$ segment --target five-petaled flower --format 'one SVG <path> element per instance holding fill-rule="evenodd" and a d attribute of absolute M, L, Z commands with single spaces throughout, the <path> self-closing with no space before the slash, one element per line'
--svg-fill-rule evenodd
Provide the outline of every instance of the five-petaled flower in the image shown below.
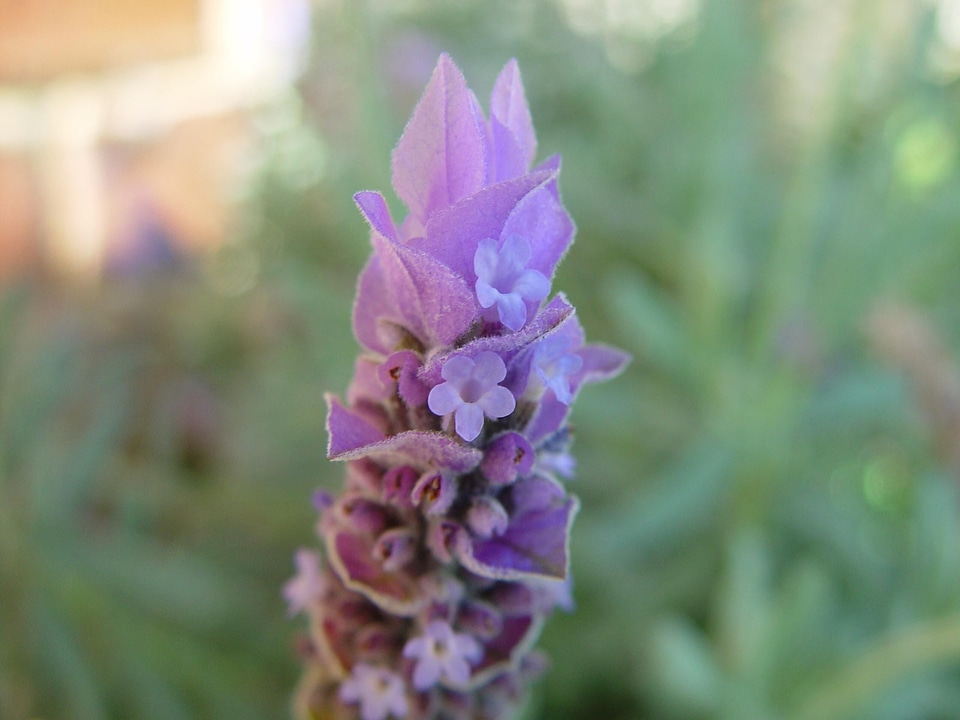
<path fill-rule="evenodd" d="M 351 675 L 340 685 L 339 698 L 347 704 L 360 704 L 360 720 L 386 720 L 391 714 L 399 719 L 406 718 L 408 711 L 408 703 L 402 678 L 395 673 L 384 668 L 358 662 L 353 668 Z"/>
<path fill-rule="evenodd" d="M 494 352 L 482 351 L 473 359 L 460 355 L 451 358 L 442 366 L 441 377 L 446 381 L 432 388 L 428 397 L 428 408 L 440 417 L 454 412 L 456 433 L 467 442 L 474 440 L 482 430 L 484 418 L 497 419 L 510 415 L 515 409 L 516 401 L 512 393 L 499 384 L 506 376 L 505 362 Z"/>
<path fill-rule="evenodd" d="M 488 238 L 480 241 L 474 257 L 474 270 L 477 276 L 475 287 L 479 303 L 485 309 L 495 306 L 501 323 L 512 331 L 520 331 L 526 322 L 527 314 L 526 301 L 540 302 L 549 294 L 550 282 L 541 272 L 527 268 L 532 253 L 530 245 L 523 237 L 514 234 L 508 236 L 499 248 L 495 240 Z"/>
<path fill-rule="evenodd" d="M 413 676 L 413 685 L 418 690 L 426 690 L 443 680 L 447 681 L 456 686 L 463 686 L 468 682 L 471 673 L 470 664 L 480 660 L 483 653 L 481 646 L 473 637 L 467 634 L 455 633 L 449 624 L 442 620 L 434 620 L 427 625 L 424 635 L 409 640 L 404 647 L 403 656 L 416 659 Z"/>

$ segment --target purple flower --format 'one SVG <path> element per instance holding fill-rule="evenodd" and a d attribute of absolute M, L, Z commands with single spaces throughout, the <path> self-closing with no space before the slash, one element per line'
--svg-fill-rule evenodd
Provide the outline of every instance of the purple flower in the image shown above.
<path fill-rule="evenodd" d="M 499 248 L 496 241 L 488 238 L 480 241 L 474 259 L 474 268 L 477 278 L 475 287 L 480 306 L 486 309 L 496 306 L 500 322 L 511 330 L 518 331 L 525 325 L 527 317 L 526 301 L 538 303 L 548 295 L 551 283 L 540 271 L 526 268 L 531 258 L 530 244 L 520 235 L 509 235 Z"/>
<path fill-rule="evenodd" d="M 473 359 L 461 355 L 450 358 L 442 368 L 441 377 L 446 381 L 431 390 L 428 397 L 428 406 L 433 413 L 443 416 L 454 412 L 456 433 L 467 442 L 474 440 L 481 432 L 485 416 L 491 419 L 497 419 L 508 416 L 515 410 L 516 402 L 513 393 L 498 384 L 506 377 L 506 367 L 503 360 L 494 352 L 481 352 Z"/>
<path fill-rule="evenodd" d="M 316 505 L 325 563 L 308 550 L 297 553 L 297 575 L 283 589 L 292 613 L 309 608 L 311 646 L 297 705 L 298 718 L 347 717 L 363 720 L 465 718 L 501 720 L 512 715 L 541 663 L 532 648 L 547 616 L 558 607 L 570 607 L 569 538 L 579 504 L 556 476 L 571 473 L 569 405 L 584 384 L 616 376 L 629 358 L 613 348 L 587 344 L 573 307 L 561 294 L 548 299 L 553 271 L 572 241 L 574 227 L 562 204 L 558 187 L 559 159 L 551 158 L 532 169 L 537 142 L 516 63 L 509 62 L 495 82 L 487 117 L 455 64 L 443 55 L 392 156 L 393 186 L 409 213 L 395 222 L 382 194 L 359 192 L 354 199 L 369 225 L 373 252 L 359 279 L 353 317 L 354 333 L 362 348 L 344 401 L 328 394 L 328 458 L 348 463 L 345 487 L 338 497 L 320 496 Z"/>
<path fill-rule="evenodd" d="M 350 704 L 360 703 L 360 716 L 362 720 L 386 720 L 390 714 L 400 719 L 407 717 L 408 704 L 403 681 L 398 675 L 386 669 L 358 662 L 353 668 L 351 675 L 340 685 L 339 698 L 344 702 Z"/>
<path fill-rule="evenodd" d="M 413 676 L 414 687 L 421 691 L 429 689 L 442 680 L 448 681 L 455 686 L 463 686 L 470 680 L 470 664 L 478 661 L 483 655 L 482 647 L 471 635 L 456 633 L 446 621 L 434 620 L 427 625 L 424 635 L 409 640 L 404 647 L 403 652 L 404 657 L 416 659 Z"/>
<path fill-rule="evenodd" d="M 568 352 L 574 344 L 569 337 L 557 334 L 549 337 L 539 343 L 535 352 L 534 363 L 535 371 L 546 387 L 553 391 L 557 399 L 565 405 L 569 405 L 572 399 L 570 384 L 570 378 L 581 369 L 583 362 L 581 357 L 573 353 Z"/>
<path fill-rule="evenodd" d="M 297 574 L 284 585 L 283 594 L 288 604 L 288 614 L 292 616 L 303 610 L 321 594 L 323 587 L 323 577 L 320 571 L 320 557 L 318 552 L 301 548 L 296 553 L 294 558 L 297 570 Z"/>

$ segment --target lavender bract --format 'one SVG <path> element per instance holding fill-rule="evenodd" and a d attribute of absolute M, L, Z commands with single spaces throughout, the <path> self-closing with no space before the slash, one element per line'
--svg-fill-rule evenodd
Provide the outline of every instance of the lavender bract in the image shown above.
<path fill-rule="evenodd" d="M 554 269 L 572 241 L 574 227 L 559 198 L 559 160 L 554 157 L 531 169 L 537 143 L 516 62 L 509 62 L 495 82 L 488 120 L 455 64 L 443 55 L 393 154 L 393 186 L 410 211 L 401 224 L 394 223 L 381 194 L 363 191 L 354 198 L 370 226 L 373 254 L 360 276 L 352 323 L 362 349 L 345 401 L 328 396 L 329 458 L 346 462 L 346 486 L 338 498 L 317 494 L 318 530 L 326 555 L 322 569 L 315 551 L 297 551 L 297 573 L 284 590 L 291 613 L 304 612 L 311 622 L 305 673 L 294 704 L 300 717 L 371 720 L 496 719 L 508 717 L 523 698 L 525 686 L 545 665 L 533 647 L 545 619 L 556 607 L 569 608 L 568 533 L 579 504 L 556 477 L 572 472 L 566 413 L 582 385 L 617 375 L 629 358 L 614 348 L 586 344 L 573 308 L 561 294 L 547 301 Z"/>

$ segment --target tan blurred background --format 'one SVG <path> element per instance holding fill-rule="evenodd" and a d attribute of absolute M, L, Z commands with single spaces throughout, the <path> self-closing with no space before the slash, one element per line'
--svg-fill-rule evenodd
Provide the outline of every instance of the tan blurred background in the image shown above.
<path fill-rule="evenodd" d="M 106 269 L 132 262 L 134 255 L 160 262 L 176 255 L 215 247 L 221 242 L 229 222 L 231 189 L 244 180 L 245 153 L 249 148 L 248 112 L 292 83 L 310 27 L 307 0 L 0 0 L 0 278 L 25 273 L 94 280 Z"/>

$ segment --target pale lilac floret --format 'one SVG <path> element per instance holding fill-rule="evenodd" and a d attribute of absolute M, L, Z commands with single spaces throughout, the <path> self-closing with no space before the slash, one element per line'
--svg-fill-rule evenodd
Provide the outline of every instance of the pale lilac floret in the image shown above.
<path fill-rule="evenodd" d="M 527 314 L 526 301 L 540 302 L 549 294 L 550 282 L 540 271 L 527 268 L 532 253 L 529 241 L 518 235 L 509 235 L 499 249 L 496 240 L 488 238 L 480 241 L 474 257 L 474 270 L 478 278 L 475 286 L 479 303 L 485 309 L 495 306 L 501 323 L 512 331 L 519 331 L 526 324 Z"/>
<path fill-rule="evenodd" d="M 353 668 L 351 675 L 341 684 L 339 696 L 342 701 L 349 704 L 360 704 L 360 720 L 385 720 L 391 715 L 399 719 L 406 718 L 408 711 L 408 702 L 403 681 L 400 676 L 386 669 L 358 662 Z"/>
<path fill-rule="evenodd" d="M 474 440 L 481 432 L 485 417 L 492 419 L 499 419 L 512 413 L 516 405 L 515 397 L 508 389 L 499 385 L 506 375 L 506 368 L 502 359 L 495 352 L 483 351 L 473 359 L 463 356 L 456 356 L 447 361 L 441 371 L 441 377 L 446 381 L 432 388 L 428 397 L 428 407 L 435 415 L 444 416 L 454 412 L 456 433 L 467 442 Z"/>
<path fill-rule="evenodd" d="M 283 595 L 288 604 L 288 614 L 292 616 L 303 610 L 322 593 L 324 580 L 320 570 L 320 557 L 318 552 L 300 548 L 295 555 L 296 575 L 286 583 L 283 589 Z"/>
<path fill-rule="evenodd" d="M 413 676 L 413 685 L 418 691 L 428 690 L 442 679 L 458 686 L 466 685 L 471 673 L 470 665 L 479 661 L 482 656 L 482 648 L 475 638 L 467 634 L 455 633 L 449 624 L 442 620 L 434 620 L 427 626 L 424 635 L 409 640 L 404 647 L 403 656 L 416 660 Z"/>
<path fill-rule="evenodd" d="M 561 335 L 553 335 L 540 342 L 536 349 L 534 365 L 536 371 L 545 386 L 553 391 L 558 401 L 569 406 L 572 399 L 572 395 L 569 378 L 581 369 L 583 362 L 579 355 L 566 352 L 572 344 L 571 338 Z"/>

